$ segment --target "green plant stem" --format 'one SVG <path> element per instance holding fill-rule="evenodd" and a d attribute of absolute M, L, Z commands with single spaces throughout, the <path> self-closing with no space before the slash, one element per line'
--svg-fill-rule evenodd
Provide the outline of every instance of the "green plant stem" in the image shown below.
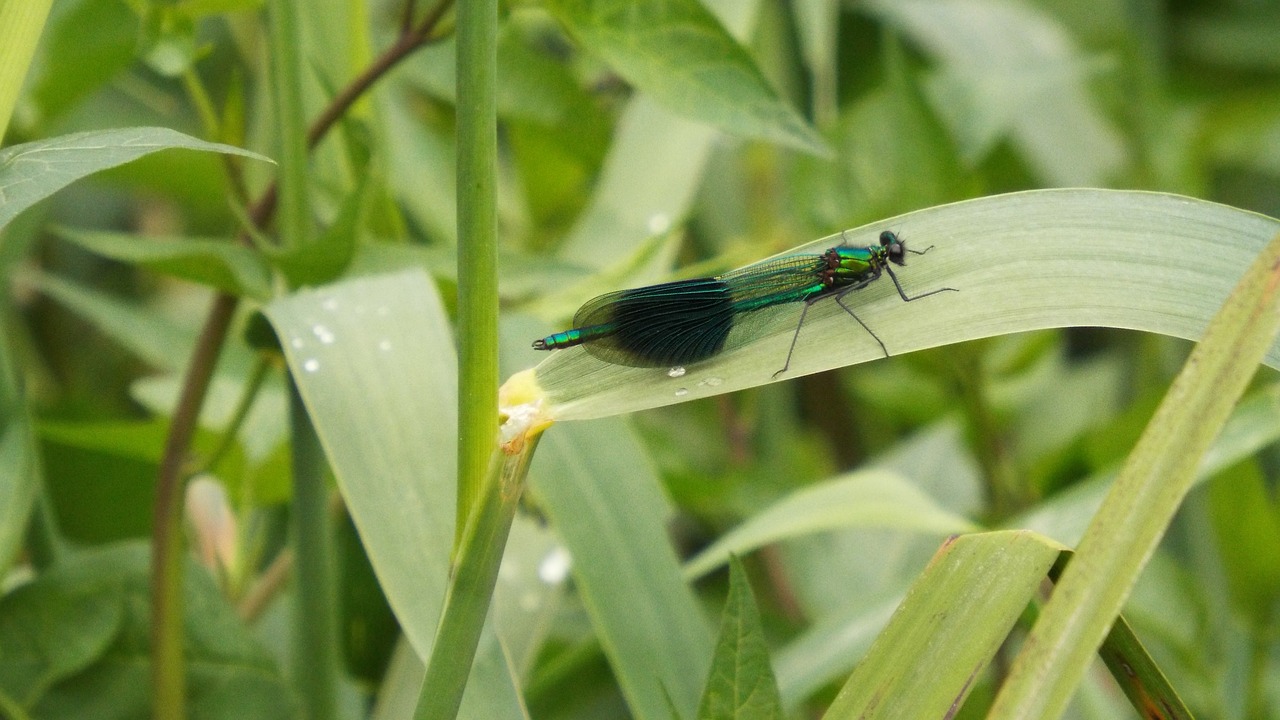
<path fill-rule="evenodd" d="M 223 429 L 223 433 L 218 445 L 208 456 L 201 469 L 193 474 L 216 469 L 220 462 L 235 445 L 237 436 L 253 406 L 253 402 L 265 381 L 272 366 L 265 356 L 260 356 L 257 361 L 233 412 L 232 418 Z"/>
<path fill-rule="evenodd" d="M 303 710 L 303 716 L 311 720 L 333 720 L 337 719 L 338 649 L 339 645 L 336 591 L 333 566 L 332 540 L 325 480 L 326 465 L 323 449 L 295 384 L 289 382 L 291 442 L 293 467 L 293 504 L 291 517 L 296 574 L 296 606 L 293 613 L 294 633 L 292 676 Z"/>
<path fill-rule="evenodd" d="M 279 241 L 283 247 L 293 249 L 306 245 L 313 235 L 308 198 L 307 179 L 308 175 L 307 148 L 302 93 L 302 76 L 300 50 L 302 39 L 294 0 L 272 0 L 270 4 L 271 52 L 272 85 L 278 134 L 280 138 L 280 172 L 278 180 L 280 207 L 277 220 Z"/>
<path fill-rule="evenodd" d="M 0 0 L 0 140 L 3 140 L 27 72 L 52 5 L 52 0 Z"/>
<path fill-rule="evenodd" d="M 416 720 L 445 720 L 454 718 L 458 711 L 487 615 L 495 583 L 513 518 L 537 441 L 537 436 L 527 441 L 522 451 L 516 455 L 507 455 L 495 449 L 479 502 L 474 508 L 462 536 L 433 645 L 415 715 Z"/>
<path fill-rule="evenodd" d="M 497 0 L 469 0 L 458 7 L 457 73 L 458 283 L 459 407 L 457 545 L 480 492 L 491 454 L 496 443 L 498 423 L 497 412 L 498 369 L 497 358 L 496 159 L 496 66 Z"/>
<path fill-rule="evenodd" d="M 173 417 L 159 469 L 153 525 L 151 579 L 151 625 L 153 716 L 158 720 L 177 720 L 185 715 L 185 659 L 183 649 L 182 566 L 181 525 L 182 479 L 187 450 L 197 427 L 198 415 L 212 378 L 214 367 L 237 303 L 236 298 L 225 294 L 218 294 L 196 345 Z"/>
<path fill-rule="evenodd" d="M 1195 479 L 1200 460 L 1248 384 L 1280 328 L 1280 239 L 1279 235 L 1265 247 L 1211 323 L 1162 402 L 1083 537 L 1077 551 L 1032 630 L 988 716 L 992 718 L 1059 718 L 1145 565 Z"/>
<path fill-rule="evenodd" d="M 222 135 L 218 115 L 202 80 L 192 64 L 183 71 L 181 78 L 185 90 L 192 102 L 203 127 L 203 132 L 206 137 L 221 139 Z"/>
<path fill-rule="evenodd" d="M 291 576 L 295 559 L 293 549 L 285 547 L 276 556 L 245 593 L 237 606 L 237 614 L 244 621 L 250 624 L 256 620 L 266 608 L 269 602 L 279 591 Z"/>
<path fill-rule="evenodd" d="M 969 424 L 972 447 L 982 470 L 987 492 L 988 514 L 997 522 L 1021 508 L 1025 496 L 1004 444 L 1004 433 L 988 400 L 987 378 L 980 348 L 982 344 L 978 343 L 960 349 L 956 357 L 956 382 Z"/>

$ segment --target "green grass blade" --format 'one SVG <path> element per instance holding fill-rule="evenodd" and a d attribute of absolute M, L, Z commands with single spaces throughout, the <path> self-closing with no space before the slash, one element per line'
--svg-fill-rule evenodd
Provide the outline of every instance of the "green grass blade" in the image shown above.
<path fill-rule="evenodd" d="M 1076 189 L 1025 192 L 978 199 L 920 210 L 818 240 L 791 252 L 816 253 L 839 243 L 870 244 L 881 230 L 894 229 L 916 250 L 934 246 L 926 256 L 912 256 L 898 274 L 908 294 L 948 286 L 960 291 L 904 304 L 886 278 L 846 299 L 894 355 L 995 335 L 1063 326 L 1102 326 L 1134 329 L 1196 339 L 1257 252 L 1280 228 L 1277 220 L 1209 202 L 1159 193 Z M 770 383 L 782 366 L 799 318 L 799 304 L 771 308 L 761 339 L 670 376 L 666 369 L 633 368 L 607 364 L 577 347 L 553 353 L 535 368 L 536 376 L 547 397 L 547 412 L 556 419 L 583 419 L 635 411 Z M 831 301 L 814 304 L 799 335 L 790 370 L 778 381 L 883 357 L 876 342 Z M 1265 362 L 1280 368 L 1280 349 L 1272 348 Z"/>
<path fill-rule="evenodd" d="M 0 572 L 7 572 L 21 545 L 31 511 L 36 501 L 41 483 L 40 457 L 31 417 L 23 388 L 14 369 L 11 346 L 7 340 L 0 341 L 0 417 L 5 418 L 0 424 Z M 1 310 L 7 315 L 11 310 L 5 307 Z"/>
<path fill-rule="evenodd" d="M 405 633 L 421 658 L 430 656 L 450 568 L 456 488 L 456 368 L 451 329 L 437 293 L 420 271 L 354 280 L 284 298 L 266 307 L 303 399 L 381 585 Z M 514 681 L 500 663 L 477 663 L 470 682 L 477 690 L 463 698 L 463 717 L 495 717 L 470 706 L 494 697 L 515 700 Z M 490 658 L 497 641 L 491 634 L 479 653 Z"/>
<path fill-rule="evenodd" d="M 741 525 L 726 533 L 688 562 L 685 572 L 689 577 L 700 577 L 726 562 L 732 554 L 743 554 L 767 544 L 804 534 L 850 527 L 880 527 L 943 534 L 975 531 L 977 527 L 966 519 L 945 510 L 926 494 L 897 474 L 886 470 L 869 470 L 853 473 L 831 481 L 801 488 L 768 508 L 752 516 Z"/>
<path fill-rule="evenodd" d="M 637 441 L 619 421 L 558 426 L 542 438 L 530 478 L 534 498 L 559 533 L 570 556 L 575 584 L 632 714 L 637 720 L 668 720 L 673 706 L 685 717 L 692 717 L 711 661 L 713 636 L 697 599 L 684 580 L 666 532 L 670 509 Z"/>
<path fill-rule="evenodd" d="M 947 718 L 959 708 L 979 673 L 989 663 L 1063 549 L 1053 541 L 1028 531 L 1000 531 L 959 537 L 945 544 L 910 590 L 908 596 L 832 704 L 824 718 Z"/>
<path fill-rule="evenodd" d="M 60 237 L 97 255 L 205 285 L 239 296 L 248 296 L 261 300 L 271 297 L 271 278 L 269 268 L 260 255 L 245 247 L 223 240 L 200 238 L 146 236 L 139 234 L 65 229 L 57 231 Z"/>
<path fill-rule="evenodd" d="M 1222 428 L 1280 328 L 1280 237 L 1276 237 L 1261 252 L 1204 334 L 1142 436 L 1090 526 L 1017 659 L 991 711 L 992 718 L 1055 718 L 1064 712 L 1072 694 L 1193 481 L 1205 451 Z"/>

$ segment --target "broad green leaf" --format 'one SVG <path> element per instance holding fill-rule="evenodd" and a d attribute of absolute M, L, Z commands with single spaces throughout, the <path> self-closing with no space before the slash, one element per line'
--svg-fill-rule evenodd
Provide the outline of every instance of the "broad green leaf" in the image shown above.
<path fill-rule="evenodd" d="M 35 580 L 0 599 L 0 638 L 6 653 L 0 660 L 0 679 L 9 695 L 20 698 L 33 717 L 141 717 L 149 711 L 148 681 L 149 553 L 144 542 L 128 542 L 75 552 Z M 184 625 L 187 633 L 189 709 L 199 708 L 201 717 L 216 720 L 278 718 L 289 713 L 289 690 L 273 658 L 236 616 L 204 569 L 188 563 L 184 585 Z"/>
<path fill-rule="evenodd" d="M 16 331 L 10 329 L 0 340 L 0 575 L 6 575 L 17 555 L 28 527 L 28 518 L 40 492 L 41 482 L 40 458 L 34 433 L 33 422 L 27 398 L 25 370 L 20 363 L 21 353 L 17 352 Z M 0 298 L 0 326 L 17 327 L 19 314 L 10 297 Z M 8 269 L 8 262 L 0 265 Z"/>
<path fill-rule="evenodd" d="M 430 655 L 445 590 L 453 541 L 456 462 L 456 370 L 451 331 L 437 292 L 420 270 L 348 281 L 282 298 L 264 309 L 276 331 L 290 368 L 381 585 L 405 633 L 421 658 Z M 490 632 L 482 641 L 462 709 L 465 717 L 515 716 L 514 683 Z"/>
<path fill-rule="evenodd" d="M 98 255 L 212 287 L 236 295 L 246 295 L 260 300 L 268 297 L 271 291 L 269 270 L 258 253 L 226 240 L 145 236 L 122 233 L 84 231 L 64 228 L 59 234 L 65 239 Z"/>
<path fill-rule="evenodd" d="M 33 276 L 36 287 L 47 296 L 81 318 L 107 337 L 111 338 L 152 366 L 168 370 L 181 371 L 187 359 L 186 349 L 194 343 L 198 329 L 181 327 L 171 319 L 135 304 L 131 304 L 107 294 L 52 275 L 39 274 Z"/>
<path fill-rule="evenodd" d="M 868 470 L 853 473 L 834 480 L 802 488 L 748 519 L 719 538 L 686 564 L 686 576 L 697 578 L 722 565 L 733 554 L 742 554 L 770 543 L 805 534 L 849 527 L 880 527 L 943 535 L 977 530 L 973 523 L 942 508 L 935 501 L 895 473 L 883 470 Z"/>
<path fill-rule="evenodd" d="M 1000 531 L 959 537 L 945 544 L 912 588 L 907 597 L 827 711 L 825 718 L 908 718 L 945 717 L 961 705 L 981 671 L 990 662 L 1063 549 L 1054 542 L 1028 531 Z"/>
<path fill-rule="evenodd" d="M 1277 220 L 1209 202 L 1159 193 L 1078 189 L 1035 191 L 996 196 L 925 209 L 829 236 L 796 249 L 793 253 L 817 253 L 841 243 L 873 244 L 881 230 L 894 229 L 914 249 L 932 248 L 925 256 L 913 256 L 896 272 L 908 294 L 944 287 L 960 290 L 904 304 L 887 278 L 845 299 L 894 355 L 980 338 L 1051 327 L 1110 326 L 1196 339 L 1252 258 L 1280 228 Z M 790 370 L 776 381 L 884 357 L 875 341 L 832 300 L 813 305 L 796 339 L 799 303 L 769 308 L 761 339 L 675 373 L 665 368 L 633 368 L 605 363 L 577 347 L 551 353 L 534 371 L 547 399 L 546 411 L 556 419 L 583 419 L 617 414 L 725 393 L 774 381 L 796 337 Z M 1265 362 L 1280 368 L 1280 349 L 1272 348 Z"/>
<path fill-rule="evenodd" d="M 73 3 L 54 3 L 46 28 L 32 63 L 27 83 L 34 113 L 45 123 L 61 117 L 88 95 L 99 90 L 132 61 L 140 29 L 138 14 L 124 3 L 77 2 Z"/>
<path fill-rule="evenodd" d="M 701 720 L 767 720 L 784 718 L 776 680 L 770 665 L 768 649 L 758 611 L 744 567 L 734 556 L 730 562 L 730 584 L 710 673 L 697 716 Z"/>
<path fill-rule="evenodd" d="M 698 601 L 681 576 L 679 564 L 667 536 L 668 507 L 659 484 L 635 438 L 620 421 L 563 425 L 541 439 L 530 475 L 533 496 L 561 537 L 570 556 L 575 584 L 633 716 L 641 720 L 668 719 L 673 705 L 683 717 L 692 717 L 710 662 L 713 638 Z"/>
<path fill-rule="evenodd" d="M 939 115 L 948 123 L 961 149 L 961 156 L 971 164 L 982 160 L 1001 139 L 1010 139 L 1046 184 L 1057 186 L 1101 185 L 1126 161 L 1120 134 L 1093 100 L 1087 84 L 1092 69 L 1090 60 L 1075 48 L 1070 35 L 1049 16 L 1028 3 L 1003 3 L 974 0 L 909 0 L 908 2 L 871 2 L 872 12 L 897 27 L 939 61 L 940 66 L 929 85 L 931 99 Z"/>
<path fill-rule="evenodd" d="M 562 247 L 561 256 L 597 268 L 609 267 L 632 252 L 638 243 L 682 225 L 699 188 L 716 134 L 711 128 L 675 114 L 644 94 L 633 99 L 617 122 L 614 139 L 587 207 Z M 716 2 L 712 7 L 721 23 L 736 39 L 749 36 L 759 0 Z"/>
<path fill-rule="evenodd" d="M 4 227 L 20 212 L 76 180 L 105 169 L 115 167 L 160 150 L 177 148 L 234 154 L 270 162 L 268 158 L 249 151 L 223 144 L 206 142 L 167 128 L 143 127 L 77 133 L 0 149 L 0 228 Z"/>
<path fill-rule="evenodd" d="M 709 10 L 696 0 L 669 0 L 659 3 L 619 3 L 608 0 L 553 0 L 549 7 L 579 41 L 635 86 L 678 115 L 710 124 L 731 133 L 770 140 L 816 154 L 829 152 L 823 140 L 769 85 L 745 49 L 734 40 Z"/>
<path fill-rule="evenodd" d="M 273 263 L 282 270 L 294 286 L 313 286 L 334 280 L 346 269 L 354 257 L 362 209 L 368 197 L 370 185 L 366 172 L 343 201 L 339 213 L 325 230 L 298 247 L 273 253 Z"/>
<path fill-rule="evenodd" d="M 87 668 L 104 654 L 121 629 L 124 617 L 124 596 L 116 577 L 68 578 L 65 572 L 55 571 L 35 582 L 18 588 L 0 600 L 0 643 L 6 650 L 0 661 L 0 690 L 23 706 L 29 708 L 36 704 L 53 685 Z"/>

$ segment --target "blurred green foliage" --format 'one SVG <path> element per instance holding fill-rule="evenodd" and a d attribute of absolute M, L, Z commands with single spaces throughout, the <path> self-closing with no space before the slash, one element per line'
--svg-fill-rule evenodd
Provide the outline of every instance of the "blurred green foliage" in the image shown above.
<path fill-rule="evenodd" d="M 625 3 L 555 0 L 504 6 L 498 52 L 500 277 L 506 373 L 538 361 L 527 341 L 564 325 L 574 308 L 596 292 L 742 264 L 835 231 L 921 207 L 1011 190 L 1072 185 L 1171 191 L 1280 217 L 1280 8 L 1275 3 L 958 0 L 637 3 L 653 13 L 618 18 Z M 244 297 L 205 408 L 192 464 L 228 488 L 226 511 L 238 522 L 230 538 L 194 523 L 191 546 L 222 536 L 231 554 L 207 562 L 219 583 L 190 582 L 188 606 L 217 609 L 211 621 L 188 617 L 189 628 L 229 628 L 225 647 L 198 632 L 192 717 L 277 717 L 291 589 L 286 583 L 249 611 L 244 602 L 282 548 L 289 456 L 281 379 L 254 380 L 257 357 L 240 332 L 261 298 L 321 279 L 425 268 L 452 307 L 455 220 L 453 43 L 446 14 L 440 39 L 411 55 L 343 116 L 313 154 L 309 188 L 321 240 L 302 263 L 269 251 L 269 232 L 243 247 L 229 245 L 276 169 L 229 156 L 171 150 L 77 182 L 2 229 L 0 253 L 9 299 L 3 326 L 36 423 L 45 526 L 86 554 L 44 573 L 29 545 L 0 597 L 0 641 L 33 632 L 48 664 L 34 672 L 0 656 L 0 696 L 36 718 L 86 716 L 123 682 L 141 682 L 118 667 L 146 653 L 138 540 L 151 530 L 153 478 L 194 339 L 216 288 Z M 1189 350 L 1182 340 L 1081 327 L 976 341 L 644 413 L 576 445 L 616 458 L 602 484 L 660 480 L 671 504 L 651 511 L 669 526 L 682 559 L 791 493 L 855 469 L 889 469 L 940 507 L 986 527 L 1017 526 L 1040 511 L 1082 525 L 1070 503 L 1123 460 Z M 120 126 L 162 126 L 276 156 L 262 3 L 253 1 L 63 0 L 55 3 L 5 144 Z M 1280 718 L 1279 465 L 1274 375 L 1265 370 L 1252 397 L 1266 407 L 1237 432 L 1258 437 L 1189 497 L 1125 613 L 1188 706 L 1206 718 Z M 788 718 L 819 714 L 943 538 L 888 519 L 794 538 L 746 557 L 767 644 Z M 532 574 L 499 592 L 551 585 L 532 608 L 496 607 L 528 632 L 512 662 L 536 718 L 643 717 L 624 672 L 603 662 L 632 647 L 592 622 L 593 597 L 555 575 Z M 304 16 L 305 103 L 312 118 L 395 39 L 404 9 L 399 2 L 311 3 Z M 356 535 L 344 525 L 339 556 L 348 699 L 405 693 L 390 650 L 400 633 Z M 1101 672 L 1077 691 L 1072 717 L 1109 719 L 1133 711 Z M 730 585 L 723 571 L 695 585 L 708 637 Z M 548 530 L 530 523 L 527 562 L 544 570 L 566 517 Z M 246 668 L 262 669 L 253 693 L 230 697 L 203 690 Z M 983 717 L 1002 669 L 984 672 L 959 717 Z M 147 698 L 119 695 L 118 717 L 143 717 Z M 534 469 L 544 474 L 567 473 L 567 461 Z M 81 640 L 57 652 L 59 632 Z M 731 607 L 748 608 L 736 583 Z M 347 717 L 367 714 L 353 699 Z"/>

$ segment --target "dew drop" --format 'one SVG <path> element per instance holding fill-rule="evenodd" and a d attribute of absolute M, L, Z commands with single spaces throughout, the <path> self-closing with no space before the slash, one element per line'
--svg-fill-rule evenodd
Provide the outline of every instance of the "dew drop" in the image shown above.
<path fill-rule="evenodd" d="M 686 369 L 682 366 L 676 366 L 669 369 L 667 373 L 669 377 L 674 378 L 678 378 L 684 376 L 686 373 Z"/>
<path fill-rule="evenodd" d="M 557 546 L 550 551 L 539 564 L 538 573 L 540 580 L 549 585 L 557 585 L 563 582 L 567 576 L 571 565 L 571 557 L 565 548 Z"/>
<path fill-rule="evenodd" d="M 323 325 L 316 324 L 312 329 L 313 333 L 320 342 L 327 344 L 332 344 L 335 339 L 333 332 Z"/>
<path fill-rule="evenodd" d="M 305 372 L 316 372 L 320 366 L 319 360 L 312 358 L 304 361 L 302 365 Z"/>
<path fill-rule="evenodd" d="M 656 235 L 667 232 L 671 226 L 671 220 L 669 215 L 665 213 L 655 213 L 649 217 L 646 224 L 648 231 L 652 234 Z"/>

